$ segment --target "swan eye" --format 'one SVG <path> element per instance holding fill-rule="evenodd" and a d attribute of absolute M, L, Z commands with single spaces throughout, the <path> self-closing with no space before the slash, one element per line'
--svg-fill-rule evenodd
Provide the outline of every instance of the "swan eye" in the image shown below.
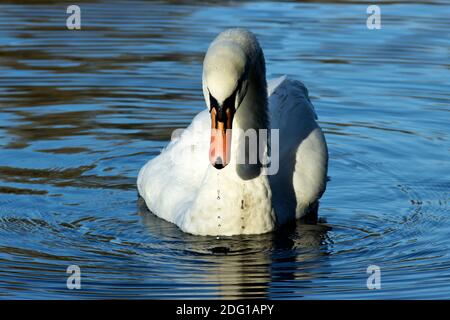
<path fill-rule="evenodd" d="M 208 89 L 210 104 L 209 114 L 210 113 L 211 113 L 213 109 L 215 109 L 217 116 L 217 120 L 223 122 L 228 118 L 227 114 L 230 110 L 234 112 L 235 110 L 236 96 L 239 89 L 239 84 L 238 86 L 230 96 L 224 100 L 224 101 L 221 106 L 217 101 L 211 94 Z"/>
<path fill-rule="evenodd" d="M 233 109 L 235 108 L 235 104 L 237 89 L 231 94 L 231 96 L 224 100 L 222 107 L 224 110 L 229 109 Z"/>
<path fill-rule="evenodd" d="M 225 99 L 221 106 L 220 106 L 216 109 L 217 113 L 217 119 L 222 122 L 226 122 L 229 117 L 228 114 L 235 111 L 235 104 L 237 89 L 226 99 Z"/>
<path fill-rule="evenodd" d="M 209 93 L 210 105 L 210 108 L 209 112 L 211 113 L 211 111 L 214 107 L 217 111 L 219 107 L 217 100 Z M 209 90 L 207 91 L 209 92 Z"/>

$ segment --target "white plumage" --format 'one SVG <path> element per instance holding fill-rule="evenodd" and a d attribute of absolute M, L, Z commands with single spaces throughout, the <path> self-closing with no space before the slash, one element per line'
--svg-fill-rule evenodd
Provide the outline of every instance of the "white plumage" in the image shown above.
<path fill-rule="evenodd" d="M 137 182 L 139 192 L 152 212 L 158 216 L 177 225 L 185 232 L 200 235 L 227 235 L 264 233 L 304 215 L 318 200 L 325 191 L 328 160 L 328 153 L 324 136 L 316 121 L 317 117 L 308 95 L 306 87 L 300 82 L 283 77 L 270 81 L 266 86 L 264 57 L 254 34 L 242 29 L 230 29 L 220 34 L 212 43 L 205 57 L 203 76 L 203 91 L 208 109 L 199 113 L 184 132 L 173 139 L 160 155 L 149 161 L 140 171 Z M 210 93 L 220 104 L 233 93 L 237 91 L 231 143 L 231 161 L 221 171 L 212 166 L 209 159 L 211 121 L 210 114 Z M 242 167 L 238 162 L 242 131 L 249 129 L 279 129 L 278 172 L 274 175 L 266 175 L 268 168 L 251 165 Z M 276 157 L 271 156 L 272 166 Z M 272 144 L 272 154 L 276 151 Z"/>

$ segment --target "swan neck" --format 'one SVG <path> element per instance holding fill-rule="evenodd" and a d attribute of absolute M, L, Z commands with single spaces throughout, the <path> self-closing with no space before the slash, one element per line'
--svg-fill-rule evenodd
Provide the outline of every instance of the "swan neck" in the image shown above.
<path fill-rule="evenodd" d="M 262 68 L 255 68 L 256 70 L 250 73 L 248 83 L 249 81 L 247 92 L 236 112 L 234 126 L 245 131 L 249 129 L 268 129 L 270 126 L 269 119 L 268 106 L 267 85 L 265 76 L 264 63 Z"/>

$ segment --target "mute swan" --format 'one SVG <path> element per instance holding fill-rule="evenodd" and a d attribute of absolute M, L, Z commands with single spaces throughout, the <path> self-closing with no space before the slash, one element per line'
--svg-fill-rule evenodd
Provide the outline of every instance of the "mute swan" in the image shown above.
<path fill-rule="evenodd" d="M 185 232 L 197 235 L 229 236 L 240 234 L 257 234 L 269 232 L 280 226 L 303 216 L 315 205 L 325 190 L 328 162 L 327 146 L 306 88 L 301 82 L 282 77 L 266 83 L 264 55 L 255 36 L 247 30 L 238 28 L 224 31 L 212 42 L 204 58 L 202 84 L 207 109 L 199 113 L 183 133 L 174 137 L 167 147 L 140 170 L 137 181 L 138 190 L 150 211 L 162 218 L 175 224 Z M 265 139 L 257 136 L 258 161 L 252 161 L 251 142 L 246 132 L 252 129 L 279 129 L 279 146 L 275 151 L 273 139 Z M 271 167 L 277 169 L 275 174 L 269 172 Z M 272 131 L 272 136 L 276 136 L 276 131 Z"/>

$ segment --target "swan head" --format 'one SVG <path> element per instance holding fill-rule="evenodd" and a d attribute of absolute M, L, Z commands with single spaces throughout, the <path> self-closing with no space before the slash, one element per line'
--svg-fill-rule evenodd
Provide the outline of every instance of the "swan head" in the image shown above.
<path fill-rule="evenodd" d="M 219 36 L 210 46 L 206 54 L 203 65 L 203 91 L 207 107 L 211 115 L 211 129 L 210 162 L 217 169 L 222 169 L 230 162 L 231 144 L 231 137 L 234 117 L 243 100 L 246 95 L 248 86 L 248 81 L 249 59 L 247 53 L 242 49 L 240 45 L 232 41 L 225 39 L 221 40 Z"/>

